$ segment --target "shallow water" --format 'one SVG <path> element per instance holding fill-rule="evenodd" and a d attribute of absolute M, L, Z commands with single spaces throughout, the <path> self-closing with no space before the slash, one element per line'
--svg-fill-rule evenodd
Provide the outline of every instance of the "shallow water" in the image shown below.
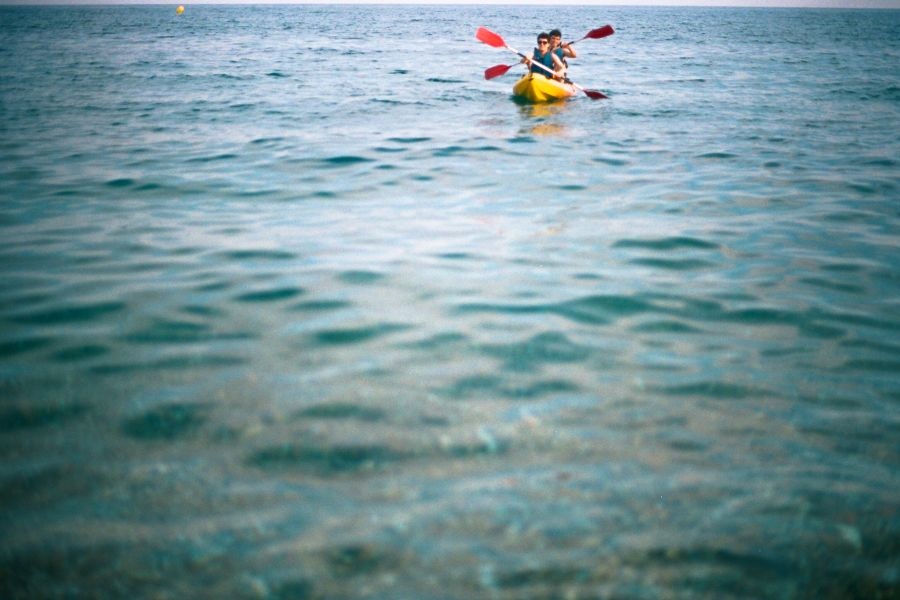
<path fill-rule="evenodd" d="M 887 597 L 900 594 L 900 418 L 900 273 L 898 266 L 900 12 L 580 7 L 554 8 L 554 24 L 541 7 L 191 7 L 178 19 L 170 6 L 87 8 L 0 8 L 0 457 L 0 583 L 4 597 L 104 596 L 344 598 L 703 597 Z M 509 97 L 516 71 L 487 83 L 482 69 L 516 57 L 474 41 L 474 29 L 484 24 L 526 51 L 536 31 L 558 25 L 571 39 L 608 22 L 618 30 L 610 39 L 580 41 L 571 78 L 611 98 L 522 107 Z"/>

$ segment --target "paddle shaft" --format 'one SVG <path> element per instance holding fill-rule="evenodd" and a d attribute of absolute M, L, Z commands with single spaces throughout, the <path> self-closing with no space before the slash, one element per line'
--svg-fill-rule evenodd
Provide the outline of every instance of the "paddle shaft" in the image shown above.
<path fill-rule="evenodd" d="M 505 47 L 514 52 L 521 57 L 529 61 L 533 64 L 539 67 L 548 73 L 552 76 L 556 76 L 557 73 L 542 63 L 537 62 L 532 58 L 527 57 L 523 54 L 512 48 L 508 46 Z"/>
<path fill-rule="evenodd" d="M 595 100 L 598 99 L 608 99 L 608 96 L 596 90 L 590 90 L 586 89 L 574 82 L 566 78 L 565 82 L 571 85 L 582 92 L 590 98 Z"/>

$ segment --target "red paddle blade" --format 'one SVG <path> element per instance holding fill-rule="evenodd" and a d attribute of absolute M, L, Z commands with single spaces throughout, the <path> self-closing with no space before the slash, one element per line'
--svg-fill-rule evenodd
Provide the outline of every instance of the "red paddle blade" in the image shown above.
<path fill-rule="evenodd" d="M 504 48 L 506 45 L 502 37 L 495 33 L 481 26 L 476 32 L 476 39 L 484 43 L 493 47 Z"/>
<path fill-rule="evenodd" d="M 590 98 L 594 100 L 604 99 L 608 99 L 608 96 L 607 96 L 601 92 L 594 90 L 583 89 L 582 91 Z"/>
<path fill-rule="evenodd" d="M 592 30 L 581 39 L 598 39 L 612 35 L 615 32 L 612 26 L 608 24 L 602 27 Z"/>
<path fill-rule="evenodd" d="M 489 80 L 503 75 L 515 65 L 506 65 L 501 64 L 490 67 L 484 71 L 484 79 Z"/>

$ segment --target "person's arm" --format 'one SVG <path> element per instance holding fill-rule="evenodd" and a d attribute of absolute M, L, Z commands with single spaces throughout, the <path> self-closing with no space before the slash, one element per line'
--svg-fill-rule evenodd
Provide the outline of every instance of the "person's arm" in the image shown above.
<path fill-rule="evenodd" d="M 554 70 L 559 73 L 563 73 L 565 70 L 565 66 L 562 61 L 554 51 L 551 55 L 554 65 Z"/>
<path fill-rule="evenodd" d="M 563 43 L 562 46 L 564 55 L 571 58 L 578 58 L 574 48 L 571 43 Z"/>
<path fill-rule="evenodd" d="M 522 55 L 521 61 L 519 62 L 524 63 L 526 67 L 530 69 L 532 62 L 532 58 L 527 56 L 528 55 Z"/>

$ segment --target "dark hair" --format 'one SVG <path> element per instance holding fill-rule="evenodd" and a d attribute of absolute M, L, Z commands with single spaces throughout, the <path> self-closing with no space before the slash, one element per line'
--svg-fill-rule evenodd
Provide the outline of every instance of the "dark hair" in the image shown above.
<path fill-rule="evenodd" d="M 545 32 L 541 32 L 537 37 L 537 41 L 539 41 L 543 39 L 549 41 L 549 35 Z"/>
<path fill-rule="evenodd" d="M 549 32 L 549 36 L 552 37 L 557 36 L 561 38 L 562 34 L 560 30 L 558 29 L 554 29 Z"/>

